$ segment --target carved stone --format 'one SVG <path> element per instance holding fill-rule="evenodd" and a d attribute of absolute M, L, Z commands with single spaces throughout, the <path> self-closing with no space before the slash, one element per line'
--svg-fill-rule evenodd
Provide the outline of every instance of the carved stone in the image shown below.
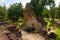
<path fill-rule="evenodd" d="M 33 14 L 35 13 L 33 9 L 33 8 L 30 3 L 27 3 L 24 11 L 24 22 L 27 27 L 33 27 L 31 26 L 37 27 L 41 27 L 41 23 L 39 23 L 36 19 L 35 15 Z"/>

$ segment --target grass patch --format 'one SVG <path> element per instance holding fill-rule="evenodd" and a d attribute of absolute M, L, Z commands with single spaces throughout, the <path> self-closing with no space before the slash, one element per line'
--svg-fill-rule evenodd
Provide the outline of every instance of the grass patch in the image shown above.
<path fill-rule="evenodd" d="M 56 27 L 56 32 L 55 33 L 57 36 L 56 40 L 60 40 L 60 25 Z M 50 25 L 52 24 L 49 20 L 48 18 L 43 19 L 47 22 L 47 31 L 49 27 L 50 29 L 51 26 Z"/>

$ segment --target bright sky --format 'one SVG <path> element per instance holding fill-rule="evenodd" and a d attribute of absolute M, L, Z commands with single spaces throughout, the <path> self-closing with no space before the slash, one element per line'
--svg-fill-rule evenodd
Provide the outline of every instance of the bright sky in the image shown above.
<path fill-rule="evenodd" d="M 17 3 L 21 2 L 25 8 L 26 3 L 31 1 L 29 0 L 0 0 L 0 4 L 1 6 L 6 5 L 4 6 L 9 7 L 10 4 Z M 56 7 L 57 5 L 58 7 L 60 0 L 55 0 Z"/>

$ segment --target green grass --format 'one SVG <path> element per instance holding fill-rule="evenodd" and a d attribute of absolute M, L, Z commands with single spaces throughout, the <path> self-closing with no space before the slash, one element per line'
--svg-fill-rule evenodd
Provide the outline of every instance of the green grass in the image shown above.
<path fill-rule="evenodd" d="M 56 40 L 60 40 L 60 30 L 57 26 L 55 34 L 57 35 L 57 36 Z"/>
<path fill-rule="evenodd" d="M 55 33 L 57 36 L 56 40 L 60 40 L 60 26 L 57 26 L 56 28 L 56 32 Z M 47 18 L 43 19 L 47 22 L 47 30 L 49 28 L 52 23 L 47 19 L 49 18 L 45 19 Z"/>

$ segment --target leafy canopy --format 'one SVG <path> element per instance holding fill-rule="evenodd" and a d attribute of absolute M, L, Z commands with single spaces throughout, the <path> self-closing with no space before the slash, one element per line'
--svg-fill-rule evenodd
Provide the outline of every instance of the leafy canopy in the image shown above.
<path fill-rule="evenodd" d="M 17 21 L 21 18 L 23 17 L 23 7 L 21 3 L 15 3 L 12 5 L 10 5 L 9 10 L 8 8 L 9 14 L 8 15 L 9 19 L 13 21 Z"/>

